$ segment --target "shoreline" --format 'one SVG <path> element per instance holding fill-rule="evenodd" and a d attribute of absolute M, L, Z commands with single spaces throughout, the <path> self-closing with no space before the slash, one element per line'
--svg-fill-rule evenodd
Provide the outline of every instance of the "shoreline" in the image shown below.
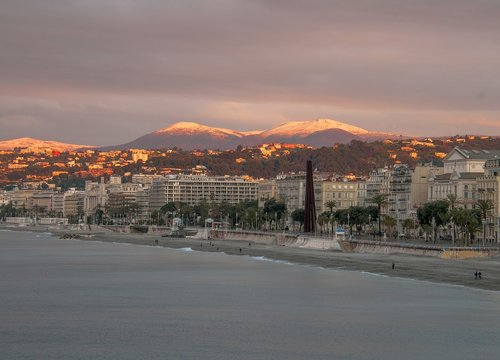
<path fill-rule="evenodd" d="M 269 245 L 233 240 L 205 240 L 189 238 L 165 238 L 158 235 L 134 234 L 99 232 L 66 231 L 57 229 L 28 227 L 22 228 L 0 226 L 1 230 L 38 232 L 49 233 L 57 237 L 67 233 L 83 235 L 75 240 L 109 242 L 166 247 L 175 249 L 184 248 L 190 248 L 195 251 L 220 252 L 230 255 L 236 255 L 256 257 L 264 257 L 271 260 L 284 261 L 295 264 L 310 265 L 329 269 L 333 269 L 362 272 L 387 276 L 462 286 L 471 288 L 495 291 L 500 291 L 500 256 L 456 260 L 414 255 L 353 253 L 330 250 L 309 249 L 274 245 Z M 482 280 L 475 280 L 474 273 L 481 270 Z M 83 236 L 90 234 L 87 238 Z"/>

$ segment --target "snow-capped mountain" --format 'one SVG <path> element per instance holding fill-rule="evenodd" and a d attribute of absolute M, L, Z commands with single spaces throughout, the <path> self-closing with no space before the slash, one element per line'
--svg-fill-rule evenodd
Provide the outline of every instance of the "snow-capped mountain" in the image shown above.
<path fill-rule="evenodd" d="M 355 135 L 364 135 L 370 133 L 367 130 L 331 119 L 316 119 L 318 120 L 288 122 L 280 125 L 272 129 L 261 132 L 262 137 L 279 136 L 290 137 L 295 136 L 304 137 L 316 132 L 333 129 L 339 129 Z"/>
<path fill-rule="evenodd" d="M 317 147 L 322 146 L 331 146 L 337 143 L 348 143 L 352 140 L 371 140 L 385 138 L 393 138 L 397 135 L 370 131 L 334 120 L 326 119 L 289 122 L 268 130 L 243 132 L 229 129 L 211 127 L 192 122 L 179 122 L 145 135 L 133 141 L 122 145 L 106 147 L 106 149 L 117 148 L 117 149 L 138 148 L 152 149 L 157 148 L 171 148 L 175 147 L 187 150 L 194 149 L 232 149 L 239 145 L 250 146 L 273 142 L 290 143 L 299 143 Z"/>
<path fill-rule="evenodd" d="M 35 152 L 45 151 L 47 150 L 62 151 L 60 152 L 88 148 L 92 148 L 92 146 L 84 145 L 71 144 L 55 141 L 41 140 L 28 137 L 24 137 L 22 138 L 12 139 L 8 140 L 0 141 L 0 150 L 11 150 L 15 148 L 26 148 Z"/>
<path fill-rule="evenodd" d="M 105 147 L 105 149 L 112 149 L 116 148 L 120 149 L 137 148 L 151 149 L 158 148 L 171 148 L 175 147 L 185 149 L 230 149 L 236 147 L 246 135 L 245 134 L 234 130 L 210 127 L 192 122 L 179 122 L 145 135 L 134 140 L 128 143 L 116 146 Z"/>
<path fill-rule="evenodd" d="M 168 127 L 160 129 L 154 132 L 158 134 L 164 133 L 175 134 L 175 133 L 182 134 L 192 134 L 205 133 L 210 134 L 214 136 L 232 136 L 241 137 L 245 136 L 245 133 L 229 129 L 211 127 L 196 123 L 192 122 L 178 122 L 173 124 Z"/>

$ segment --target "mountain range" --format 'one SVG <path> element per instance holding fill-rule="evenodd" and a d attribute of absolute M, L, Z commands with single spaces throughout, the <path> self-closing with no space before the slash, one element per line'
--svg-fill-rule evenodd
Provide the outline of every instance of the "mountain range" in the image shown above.
<path fill-rule="evenodd" d="M 328 119 L 316 119 L 318 120 L 288 122 L 268 130 L 245 132 L 222 128 L 211 127 L 192 122 L 179 122 L 145 135 L 125 144 L 105 147 L 104 149 L 123 149 L 136 148 L 149 149 L 178 147 L 186 150 L 197 149 L 232 149 L 239 145 L 246 146 L 253 146 L 265 143 L 299 143 L 315 147 L 332 146 L 336 143 L 348 143 L 353 140 L 359 140 L 370 141 L 398 137 L 400 135 L 370 131 L 334 120 Z"/>
<path fill-rule="evenodd" d="M 28 137 L 24 137 L 15 139 L 0 141 L 0 150 L 11 150 L 15 148 L 28 148 L 35 152 L 39 152 L 47 150 L 59 151 L 61 152 L 88 148 L 86 149 L 95 148 L 88 145 L 84 145 L 70 144 L 56 141 L 46 140 L 41 140 Z"/>
<path fill-rule="evenodd" d="M 219 149 L 223 150 L 234 149 L 239 145 L 246 146 L 254 146 L 265 143 L 290 143 L 303 144 L 314 147 L 331 146 L 337 143 L 348 143 L 354 140 L 370 141 L 400 137 L 394 134 L 370 131 L 331 119 L 318 119 L 316 120 L 288 122 L 267 130 L 246 132 L 222 128 L 212 127 L 192 122 L 179 122 L 140 137 L 124 144 L 100 147 L 101 150 L 124 149 L 138 149 L 181 148 L 185 150 L 200 149 Z M 12 140 L 0 141 L 0 150 L 12 149 L 16 147 L 35 149 L 39 150 L 50 149 L 59 151 L 80 149 L 91 147 L 86 145 L 67 144 L 59 142 L 39 140 L 30 138 L 21 138 Z"/>

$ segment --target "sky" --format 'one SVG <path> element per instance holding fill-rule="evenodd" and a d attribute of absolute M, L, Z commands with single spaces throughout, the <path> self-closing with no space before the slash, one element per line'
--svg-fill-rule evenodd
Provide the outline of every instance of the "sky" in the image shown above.
<path fill-rule="evenodd" d="M 500 0 L 128 0 L 0 0 L 0 140 L 26 136 L 81 144 L 100 145 L 121 144 L 178 121 L 195 121 L 206 125 L 243 130 L 265 129 L 290 121 L 330 118 L 367 129 L 416 136 L 434 136 L 464 134 L 500 135 Z"/>

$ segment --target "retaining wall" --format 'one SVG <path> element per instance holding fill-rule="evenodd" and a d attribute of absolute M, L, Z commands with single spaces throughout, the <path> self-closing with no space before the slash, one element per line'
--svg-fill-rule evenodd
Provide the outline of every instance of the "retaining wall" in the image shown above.
<path fill-rule="evenodd" d="M 445 248 L 438 246 L 433 246 L 413 244 L 405 244 L 380 242 L 361 240 L 343 240 L 338 242 L 342 251 L 381 254 L 402 254 L 441 257 L 447 259 L 460 259 L 495 256 L 500 253 L 500 248 L 487 248 L 455 247 Z"/>

